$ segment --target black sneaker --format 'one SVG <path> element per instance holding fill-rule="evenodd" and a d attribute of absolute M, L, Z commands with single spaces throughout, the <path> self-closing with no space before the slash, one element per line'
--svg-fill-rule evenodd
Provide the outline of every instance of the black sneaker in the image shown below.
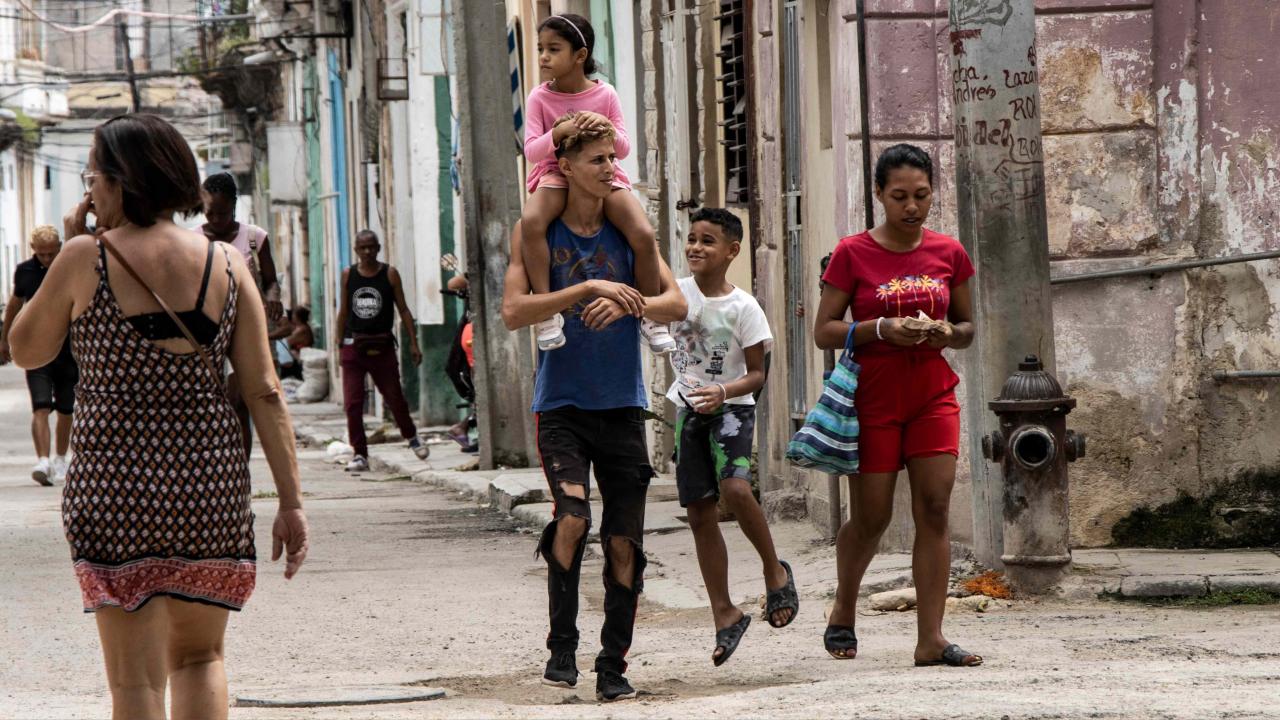
<path fill-rule="evenodd" d="M 576 665 L 574 653 L 570 652 L 562 652 L 553 655 L 547 663 L 542 680 L 543 685 L 565 688 L 575 688 L 579 674 Z"/>
<path fill-rule="evenodd" d="M 604 702 L 610 702 L 627 699 L 635 698 L 637 694 L 635 690 L 621 673 L 614 670 L 597 670 L 597 700 Z"/>

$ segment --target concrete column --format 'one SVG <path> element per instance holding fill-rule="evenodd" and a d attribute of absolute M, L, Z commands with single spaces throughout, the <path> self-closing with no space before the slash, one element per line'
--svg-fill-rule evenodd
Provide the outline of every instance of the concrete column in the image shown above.
<path fill-rule="evenodd" d="M 977 332 L 973 348 L 964 354 L 967 391 L 966 406 L 972 468 L 975 554 L 988 567 L 1000 568 L 1002 548 L 1002 477 L 999 467 L 984 461 L 980 439 L 998 426 L 987 406 L 1025 355 L 1038 354 L 1049 373 L 1055 369 L 1038 75 L 1036 57 L 1034 0 L 994 3 L 981 0 L 952 0 L 949 11 L 956 153 L 956 180 L 960 237 L 978 270 L 972 288 Z"/>
<path fill-rule="evenodd" d="M 475 346 L 475 377 L 481 468 L 490 469 L 500 464 L 525 468 L 536 455 L 530 409 L 531 403 L 533 356 L 527 331 L 508 333 L 501 320 L 502 283 L 509 260 L 509 234 L 521 215 L 518 161 L 519 146 L 514 127 L 510 79 L 506 43 L 505 4 L 498 0 L 453 3 L 462 150 L 460 165 L 468 269 L 471 285 Z"/>

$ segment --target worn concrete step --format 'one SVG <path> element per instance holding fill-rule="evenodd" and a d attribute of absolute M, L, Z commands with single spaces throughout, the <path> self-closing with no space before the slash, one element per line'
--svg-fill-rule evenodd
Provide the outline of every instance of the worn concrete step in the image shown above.
<path fill-rule="evenodd" d="M 539 470 L 506 471 L 494 478 L 488 489 L 488 497 L 491 507 L 509 513 L 516 507 L 520 505 L 551 502 L 551 497 L 544 474 Z M 674 479 L 668 476 L 657 476 L 651 483 L 646 497 L 649 504 L 676 501 L 678 497 L 678 491 Z M 597 482 L 593 475 L 593 492 Z"/>
<path fill-rule="evenodd" d="M 494 478 L 488 487 L 489 506 L 510 514 L 514 508 L 520 505 L 539 503 L 544 503 L 549 500 L 545 476 L 539 471 L 506 472 Z"/>
<path fill-rule="evenodd" d="M 1269 575 L 1212 575 L 1208 577 L 1210 592 L 1236 592 L 1250 590 L 1254 590 L 1266 592 L 1276 595 L 1280 595 L 1280 574 L 1273 574 Z"/>
<path fill-rule="evenodd" d="M 688 529 L 684 511 L 677 502 L 648 503 L 646 508 L 645 527 L 645 534 L 657 534 L 683 531 Z M 538 529 L 545 527 L 552 519 L 553 503 L 533 503 L 515 506 L 510 514 L 521 522 Z M 591 502 L 592 523 L 589 534 L 590 539 L 598 539 L 599 531 L 599 522 L 602 515 L 602 505 L 597 502 Z"/>
<path fill-rule="evenodd" d="M 1120 583 L 1120 594 L 1126 597 L 1141 598 L 1180 597 L 1199 597 L 1208 594 L 1208 582 L 1204 576 L 1196 575 L 1141 575 L 1125 577 Z"/>
<path fill-rule="evenodd" d="M 678 500 L 678 491 L 673 477 L 667 476 L 658 476 L 653 479 L 647 493 L 647 501 L 652 504 L 653 503 L 669 502 Z"/>

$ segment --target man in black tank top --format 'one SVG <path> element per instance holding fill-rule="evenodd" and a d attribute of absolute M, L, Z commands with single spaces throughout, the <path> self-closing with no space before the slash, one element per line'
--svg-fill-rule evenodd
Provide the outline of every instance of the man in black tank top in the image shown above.
<path fill-rule="evenodd" d="M 366 396 L 364 376 L 369 375 L 391 411 L 401 433 L 419 459 L 427 459 L 429 450 L 419 437 L 401 386 L 394 333 L 395 315 L 393 307 L 399 311 L 415 366 L 423 362 L 414 319 L 405 299 L 400 276 L 395 268 L 377 260 L 380 244 L 377 235 L 368 229 L 357 234 L 354 249 L 359 262 L 343 272 L 341 306 L 337 321 L 337 330 L 349 439 L 355 454 L 345 470 L 355 472 L 368 470 L 368 445 L 363 422 L 363 413 Z"/>

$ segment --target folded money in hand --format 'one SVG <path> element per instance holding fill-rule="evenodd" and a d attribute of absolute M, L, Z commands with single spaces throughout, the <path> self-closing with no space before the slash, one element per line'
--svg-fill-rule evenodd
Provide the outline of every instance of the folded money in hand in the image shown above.
<path fill-rule="evenodd" d="M 917 331 L 928 331 L 936 329 L 942 329 L 946 324 L 942 321 L 932 319 L 926 314 L 921 309 L 916 317 L 906 317 L 902 319 L 902 326 L 908 330 Z"/>
<path fill-rule="evenodd" d="M 948 324 L 944 321 L 931 319 L 923 310 L 920 310 L 917 316 L 902 318 L 902 326 L 908 330 L 929 332 L 936 331 L 946 332 Z M 926 337 L 921 337 L 915 344 L 919 344 L 925 341 Z"/>

